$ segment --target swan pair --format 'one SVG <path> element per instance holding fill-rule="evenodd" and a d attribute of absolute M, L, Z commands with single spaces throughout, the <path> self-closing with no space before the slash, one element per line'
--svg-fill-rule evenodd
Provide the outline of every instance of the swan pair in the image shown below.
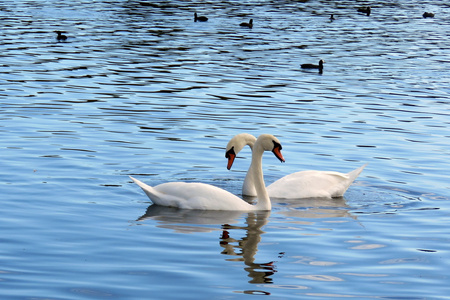
<path fill-rule="evenodd" d="M 183 209 L 243 211 L 271 210 L 271 202 L 265 186 L 262 169 L 262 156 L 265 151 L 272 151 L 281 162 L 285 162 L 281 151 L 282 147 L 279 140 L 272 135 L 262 134 L 256 140 L 253 145 L 252 163 L 252 175 L 255 191 L 258 198 L 257 204 L 252 205 L 231 193 L 220 188 L 210 185 L 202 183 L 194 183 L 176 182 L 164 183 L 153 187 L 149 186 L 130 176 L 133 181 L 141 187 L 154 204 L 165 206 L 177 207 Z"/>
<path fill-rule="evenodd" d="M 257 204 L 253 205 L 222 189 L 214 186 L 202 183 L 194 183 L 176 182 L 166 183 L 153 187 L 149 186 L 130 176 L 133 181 L 141 187 L 154 204 L 175 207 L 186 209 L 213 210 L 235 210 L 244 211 L 271 210 L 271 204 L 269 196 L 279 198 L 339 197 L 343 195 L 350 185 L 363 170 L 365 165 L 347 174 L 335 172 L 313 171 L 301 171 L 286 176 L 269 185 L 266 190 L 263 176 L 262 165 L 262 156 L 264 151 L 272 151 L 280 161 L 285 162 L 281 152 L 282 146 L 278 139 L 272 135 L 262 134 L 257 139 L 252 135 L 244 133 L 234 136 L 228 143 L 225 156 L 228 160 L 227 168 L 230 169 L 237 154 L 247 145 L 252 149 L 252 156 L 251 163 L 244 182 L 242 191 L 244 195 L 257 196 L 258 200 Z"/>

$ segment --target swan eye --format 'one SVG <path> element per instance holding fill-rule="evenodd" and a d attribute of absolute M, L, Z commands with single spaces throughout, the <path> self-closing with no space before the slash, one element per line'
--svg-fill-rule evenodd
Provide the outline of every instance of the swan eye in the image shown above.
<path fill-rule="evenodd" d="M 234 145 L 231 149 L 226 152 L 225 156 L 226 158 L 230 158 L 230 156 L 236 156 L 234 149 Z"/>
<path fill-rule="evenodd" d="M 275 148 L 279 148 L 279 150 L 282 150 L 282 148 L 281 144 L 277 143 L 279 142 L 273 141 L 274 146 L 274 150 Z"/>

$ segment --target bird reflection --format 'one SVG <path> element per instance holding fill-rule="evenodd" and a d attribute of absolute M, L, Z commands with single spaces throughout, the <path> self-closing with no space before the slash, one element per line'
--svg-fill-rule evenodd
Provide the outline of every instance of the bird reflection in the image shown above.
<path fill-rule="evenodd" d="M 252 284 L 268 284 L 273 283 L 273 276 L 276 272 L 276 261 L 256 262 L 255 257 L 258 251 L 258 245 L 261 241 L 264 233 L 262 229 L 267 223 L 271 212 L 267 211 L 246 212 L 236 211 L 213 211 L 189 210 L 160 206 L 152 204 L 147 209 L 146 213 L 136 221 L 143 221 L 147 219 L 158 221 L 158 227 L 170 229 L 176 232 L 185 233 L 220 231 L 219 244 L 222 249 L 220 253 L 227 256 L 226 261 L 237 262 L 243 262 L 245 271 L 250 279 L 248 282 Z M 333 218 L 358 219 L 349 212 L 350 208 L 346 203 L 345 198 L 325 199 L 280 199 L 272 198 L 273 205 L 283 209 L 275 211 L 278 216 L 284 216 L 289 223 L 303 223 L 307 220 Z M 269 294 L 264 291 L 244 291 L 248 293 Z M 278 259 L 284 258 L 285 252 L 276 253 Z M 246 223 L 241 224 L 244 218 Z M 247 201 L 251 202 L 250 197 Z"/>
<path fill-rule="evenodd" d="M 284 209 L 278 213 L 288 217 L 292 217 L 302 219 L 312 219 L 335 218 L 345 218 L 358 219 L 349 211 L 351 208 L 347 203 L 344 197 L 334 198 L 330 199 L 326 198 L 313 198 L 291 199 L 287 199 L 271 198 L 272 202 L 282 206 Z"/>
<path fill-rule="evenodd" d="M 217 226 L 211 226 L 214 225 L 231 224 L 237 222 L 245 212 L 237 211 L 220 211 L 198 210 L 180 209 L 178 208 L 161 206 L 152 204 L 147 209 L 146 213 L 137 219 L 137 221 L 142 221 L 148 219 L 158 220 L 159 224 L 158 227 L 171 229 L 177 232 L 183 233 L 206 232 L 216 231 L 218 230 Z"/>
<path fill-rule="evenodd" d="M 258 245 L 261 240 L 261 236 L 264 232 L 261 228 L 267 223 L 270 211 L 253 212 L 227 211 L 211 211 L 189 210 L 160 206 L 151 204 L 147 209 L 146 213 L 136 220 L 141 221 L 148 219 L 158 220 L 159 224 L 157 227 L 168 228 L 180 233 L 207 232 L 218 230 L 222 231 L 220 236 L 219 243 L 223 249 L 221 254 L 231 256 L 227 261 L 242 261 L 245 265 L 244 269 L 250 278 L 249 283 L 273 283 L 271 276 L 276 272 L 274 262 L 272 261 L 261 263 L 255 263 L 255 256 L 258 250 Z M 239 231 L 245 231 L 244 237 L 238 238 L 231 237 Z M 231 225 L 238 222 L 243 216 L 246 221 L 244 225 Z M 217 226 L 211 225 L 222 225 L 220 230 Z"/>
<path fill-rule="evenodd" d="M 222 254 L 230 256 L 234 256 L 234 258 L 226 259 L 229 261 L 243 261 L 247 267 L 243 268 L 248 272 L 248 276 L 252 279 L 248 282 L 255 284 L 263 283 L 272 283 L 273 281 L 271 277 L 276 271 L 274 262 L 273 261 L 261 263 L 255 263 L 255 256 L 258 250 L 258 245 L 261 240 L 261 236 L 264 232 L 261 228 L 266 224 L 270 212 L 250 212 L 247 217 L 245 226 L 234 226 L 227 224 L 222 226 L 223 230 L 220 239 L 220 245 L 223 249 Z M 245 230 L 246 233 L 244 237 L 237 239 L 231 237 L 230 232 L 235 230 Z"/>

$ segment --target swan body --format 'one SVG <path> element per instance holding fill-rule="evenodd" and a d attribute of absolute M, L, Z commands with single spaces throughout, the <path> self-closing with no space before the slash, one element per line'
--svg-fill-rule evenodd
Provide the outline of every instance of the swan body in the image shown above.
<path fill-rule="evenodd" d="M 293 198 L 329 198 L 342 197 L 352 183 L 367 165 L 364 165 L 359 168 L 352 171 L 346 174 L 333 171 L 323 171 L 309 170 L 296 172 L 285 176 L 279 179 L 267 187 L 267 190 L 270 196 L 277 198 L 284 198 L 288 199 Z"/>
<path fill-rule="evenodd" d="M 272 151 L 281 161 L 285 161 L 280 151 L 282 147 L 278 140 L 272 135 L 262 134 L 256 141 L 253 146 L 254 150 L 252 157 L 252 164 L 254 164 L 253 175 L 255 179 L 254 186 L 258 200 L 257 204 L 253 205 L 225 190 L 208 184 L 200 183 L 175 182 L 165 183 L 152 187 L 130 176 L 133 181 L 140 186 L 153 203 L 164 206 L 175 207 L 185 209 L 210 210 L 226 210 L 230 211 L 234 210 L 241 211 L 271 210 L 271 204 L 270 199 L 265 188 L 262 170 L 262 156 L 264 151 Z"/>
<path fill-rule="evenodd" d="M 270 197 L 279 198 L 327 198 L 342 197 L 351 184 L 358 176 L 367 165 L 364 165 L 359 168 L 352 171 L 346 174 L 332 171 L 320 171 L 312 170 L 296 172 L 285 176 L 270 184 L 266 189 Z M 252 150 L 256 138 L 248 133 L 239 134 L 232 138 L 228 144 L 227 148 L 234 148 L 237 154 L 245 145 L 249 145 Z M 253 167 L 251 164 L 245 178 L 242 190 L 243 195 L 254 196 L 255 194 L 253 171 L 251 170 Z M 227 168 L 231 168 L 230 161 Z"/>
<path fill-rule="evenodd" d="M 214 186 L 202 183 L 171 182 L 162 184 L 152 187 L 130 176 L 133 181 L 141 187 L 154 204 L 185 209 L 192 209 L 205 210 L 212 209 L 211 201 L 214 201 L 214 210 L 252 210 L 256 206 L 251 205 L 243 200 L 227 191 Z"/>

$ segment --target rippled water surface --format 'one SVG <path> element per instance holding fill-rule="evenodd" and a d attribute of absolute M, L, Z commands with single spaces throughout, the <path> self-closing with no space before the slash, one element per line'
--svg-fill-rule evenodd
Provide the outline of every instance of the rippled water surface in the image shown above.
<path fill-rule="evenodd" d="M 0 186 L 1 204 L 0 293 L 2 299 L 236 299 L 268 297 L 274 299 L 328 299 L 353 297 L 359 299 L 445 299 L 449 294 L 449 254 L 450 84 L 449 59 L 450 5 L 444 1 L 383 0 L 372 3 L 364 1 L 105 1 L 8 1 L 0 3 L 1 30 L 0 97 Z M 341 199 L 321 199 L 273 200 L 273 211 L 256 213 L 187 211 L 153 206 L 144 193 L 127 176 L 132 175 L 152 185 L 170 181 L 207 182 L 239 195 L 251 152 L 245 149 L 228 172 L 223 152 L 230 137 L 241 132 L 275 134 L 283 144 L 284 165 L 268 154 L 264 158 L 264 171 L 267 184 L 294 171 L 313 169 L 348 172 L 368 162 L 368 166 Z M 323 73 L 300 69 L 301 63 L 316 63 L 321 59 L 326 60 Z M 370 17 L 355 11 L 362 5 L 372 5 Z M 210 17 L 208 22 L 193 22 L 193 12 Z M 55 30 L 64 31 L 68 40 L 57 42 Z M 255 21 L 252 29 L 238 26 L 251 18 Z M 424 11 L 435 12 L 435 18 L 421 18 Z"/>

